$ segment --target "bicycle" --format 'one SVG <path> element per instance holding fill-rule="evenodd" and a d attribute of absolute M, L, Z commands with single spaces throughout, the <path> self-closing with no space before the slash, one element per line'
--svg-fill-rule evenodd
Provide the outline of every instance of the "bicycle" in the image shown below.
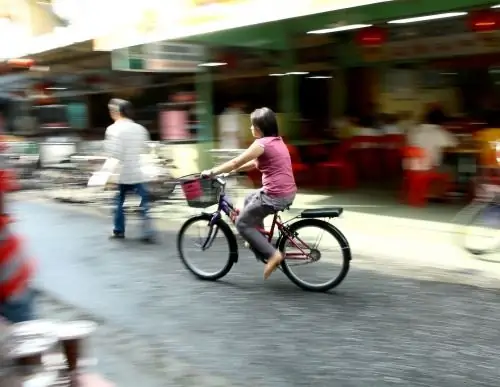
<path fill-rule="evenodd" d="M 498 186 L 494 187 L 495 189 L 488 188 L 492 191 L 475 200 L 463 209 L 454 219 L 464 219 L 464 221 L 458 223 L 462 226 L 459 234 L 462 247 L 468 252 L 473 255 L 480 256 L 496 252 L 500 249 L 500 194 L 494 191 L 498 191 Z"/>
<path fill-rule="evenodd" d="M 482 166 L 478 175 L 475 179 L 475 188 L 476 198 L 455 217 L 456 220 L 464 219 L 459 233 L 462 246 L 466 251 L 473 255 L 480 256 L 495 252 L 500 249 L 500 170 L 498 166 L 500 162 L 500 142 L 493 140 L 490 144 L 492 151 L 489 157 L 487 166 Z"/>
<path fill-rule="evenodd" d="M 271 242 L 277 228 L 278 236 L 274 244 L 285 256 L 280 268 L 291 281 L 303 290 L 325 292 L 334 288 L 342 282 L 348 273 L 352 257 L 350 247 L 347 239 L 341 231 L 330 223 L 331 219 L 339 217 L 343 212 L 343 208 L 333 208 L 307 209 L 302 211 L 298 216 L 283 222 L 278 211 L 274 212 L 272 224 L 269 230 L 258 228 Z M 238 261 L 239 256 L 237 239 L 229 224 L 222 218 L 222 214 L 226 215 L 234 225 L 239 212 L 225 194 L 225 190 L 227 174 L 211 178 L 200 178 L 198 173 L 198 178 L 185 176 L 181 184 L 189 206 L 197 208 L 203 208 L 217 204 L 217 209 L 212 212 L 202 212 L 189 218 L 180 228 L 177 238 L 177 247 L 180 258 L 183 264 L 193 275 L 202 280 L 215 281 L 224 277 Z M 325 282 L 314 284 L 308 282 L 297 276 L 292 268 L 294 264 L 303 265 L 318 262 L 323 258 L 322 253 L 317 247 L 321 239 L 325 233 L 331 235 L 340 247 L 342 257 L 340 270 L 338 274 Z M 192 263 L 189 259 L 184 248 L 184 243 L 190 227 L 200 222 L 207 231 L 200 239 L 197 253 L 206 251 L 211 248 L 220 231 L 229 246 L 229 253 L 225 262 L 220 268 L 212 272 L 205 272 Z M 303 230 L 309 227 L 319 231 L 313 234 L 319 237 L 318 242 L 312 247 L 302 240 L 311 233 Z M 287 242 L 298 252 L 287 252 Z M 254 252 L 258 261 L 266 263 L 265 259 Z M 318 218 L 329 218 L 328 222 Z"/>

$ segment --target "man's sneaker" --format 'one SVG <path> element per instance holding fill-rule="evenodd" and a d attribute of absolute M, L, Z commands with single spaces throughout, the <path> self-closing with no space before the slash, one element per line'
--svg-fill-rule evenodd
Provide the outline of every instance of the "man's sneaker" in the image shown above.
<path fill-rule="evenodd" d="M 116 232 L 113 231 L 112 235 L 110 235 L 109 239 L 124 239 L 125 237 L 124 233 L 120 233 Z"/>
<path fill-rule="evenodd" d="M 150 236 L 146 237 L 143 237 L 139 240 L 142 242 L 148 244 L 152 244 L 156 243 L 156 241 L 154 237 Z"/>

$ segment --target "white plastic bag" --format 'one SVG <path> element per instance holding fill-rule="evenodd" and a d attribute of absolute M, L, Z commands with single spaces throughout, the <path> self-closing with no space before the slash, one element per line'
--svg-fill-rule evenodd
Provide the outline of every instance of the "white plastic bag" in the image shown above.
<path fill-rule="evenodd" d="M 103 165 L 99 171 L 93 173 L 88 182 L 87 187 L 105 187 L 112 180 L 112 176 L 116 176 L 116 171 L 119 164 L 119 160 L 112 158 L 108 158 Z"/>

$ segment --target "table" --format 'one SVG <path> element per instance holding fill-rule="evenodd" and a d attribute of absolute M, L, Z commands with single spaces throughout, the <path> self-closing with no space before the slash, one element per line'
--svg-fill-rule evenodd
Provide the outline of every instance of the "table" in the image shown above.
<path fill-rule="evenodd" d="M 339 141 L 335 140 L 328 140 L 324 141 L 293 141 L 289 143 L 295 146 L 299 153 L 302 162 L 306 164 L 315 164 L 324 162 L 328 161 L 331 157 L 331 155 L 335 148 L 335 146 L 339 144 Z"/>
<path fill-rule="evenodd" d="M 84 387 L 115 387 L 115 385 L 97 374 L 88 373 L 68 374 L 68 367 L 66 361 L 66 357 L 61 351 L 60 347 L 56 346 L 43 355 L 43 368 L 37 368 L 36 372 L 23 378 L 18 374 L 10 361 L 5 364 L 1 364 L 3 373 L 0 374 L 0 387 L 69 387 L 73 386 Z M 6 320 L 0 318 L 0 339 L 4 334 L 8 334 L 8 331 L 11 326 Z M 81 368 L 93 363 L 93 359 L 86 360 L 81 358 L 77 360 Z M 81 331 L 82 334 L 86 334 Z"/>
<path fill-rule="evenodd" d="M 107 159 L 107 157 L 103 156 L 82 155 L 81 155 L 74 155 L 70 157 L 70 161 L 73 162 L 83 162 L 81 161 L 88 162 L 105 162 Z"/>

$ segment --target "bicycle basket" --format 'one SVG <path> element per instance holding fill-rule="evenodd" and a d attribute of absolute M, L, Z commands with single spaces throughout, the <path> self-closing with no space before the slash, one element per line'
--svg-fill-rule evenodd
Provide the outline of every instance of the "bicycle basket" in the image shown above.
<path fill-rule="evenodd" d="M 181 187 L 187 201 L 188 206 L 196 208 L 205 208 L 217 204 L 219 199 L 220 186 L 218 188 L 212 179 L 202 179 L 198 178 L 196 179 L 186 180 L 181 183 Z"/>

